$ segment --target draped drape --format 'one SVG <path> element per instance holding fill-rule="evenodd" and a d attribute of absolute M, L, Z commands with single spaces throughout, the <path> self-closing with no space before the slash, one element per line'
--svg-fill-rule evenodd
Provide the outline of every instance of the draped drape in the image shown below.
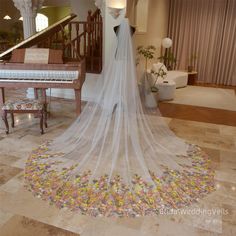
<path fill-rule="evenodd" d="M 198 80 L 202 82 L 229 85 L 236 85 L 235 69 L 236 59 L 236 51 L 235 47 L 236 37 L 236 0 L 171 0 L 170 3 L 169 32 L 169 36 L 173 39 L 173 45 L 172 50 L 177 59 L 177 67 L 180 69 L 186 69 L 191 64 L 191 60 L 196 54 L 197 58 L 194 62 L 194 66 L 198 73 Z"/>
<path fill-rule="evenodd" d="M 233 85 L 236 86 L 236 0 L 228 0 L 227 11 L 226 9 L 225 25 L 222 37 L 221 51 L 219 60 L 219 64 L 217 72 L 217 76 L 213 82 L 219 84 Z"/>

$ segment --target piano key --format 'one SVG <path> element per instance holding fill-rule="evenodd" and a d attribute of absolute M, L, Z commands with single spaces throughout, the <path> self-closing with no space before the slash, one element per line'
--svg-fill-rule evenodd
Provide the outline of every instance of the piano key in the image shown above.
<path fill-rule="evenodd" d="M 6 69 L 8 70 L 1 70 L 0 73 L 0 81 L 3 82 L 9 82 L 7 81 L 16 82 L 43 82 L 47 83 L 51 82 L 66 83 L 71 83 L 78 78 L 78 71 L 74 71 L 48 70 L 10 70 Z"/>

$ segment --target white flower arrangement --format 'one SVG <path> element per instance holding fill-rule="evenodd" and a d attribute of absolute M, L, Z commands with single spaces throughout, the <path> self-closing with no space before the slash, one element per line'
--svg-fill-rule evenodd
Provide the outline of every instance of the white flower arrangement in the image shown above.
<path fill-rule="evenodd" d="M 151 91 L 153 92 L 157 92 L 158 90 L 158 88 L 156 86 L 157 80 L 160 78 L 164 80 L 165 79 L 167 75 L 167 71 L 164 65 L 165 64 L 163 64 L 158 71 L 153 70 L 152 68 L 151 73 L 151 74 L 155 76 L 155 80 L 152 86 L 151 87 Z"/>

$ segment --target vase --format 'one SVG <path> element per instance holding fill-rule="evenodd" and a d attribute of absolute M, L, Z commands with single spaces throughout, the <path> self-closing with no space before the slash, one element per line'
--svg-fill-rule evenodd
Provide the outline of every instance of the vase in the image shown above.
<path fill-rule="evenodd" d="M 146 94 L 145 97 L 145 106 L 149 108 L 156 108 L 158 104 L 157 101 L 157 92 L 150 92 Z"/>

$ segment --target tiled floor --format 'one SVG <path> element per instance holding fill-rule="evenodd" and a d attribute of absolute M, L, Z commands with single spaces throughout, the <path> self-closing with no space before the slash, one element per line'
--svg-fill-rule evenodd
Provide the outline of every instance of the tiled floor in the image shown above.
<path fill-rule="evenodd" d="M 184 107 L 178 107 L 182 112 L 182 117 L 180 111 L 175 107 L 171 107 L 179 112 L 177 117 L 182 119 L 176 119 L 174 111 L 166 120 L 173 131 L 179 136 L 193 143 L 200 145 L 210 156 L 212 160 L 212 164 L 216 170 L 216 182 L 217 191 L 209 195 L 197 204 L 185 209 L 185 212 L 172 212 L 172 214 L 165 212 L 156 217 L 148 217 L 132 219 L 122 218 L 123 219 L 111 218 L 93 218 L 76 214 L 66 209 L 60 210 L 35 197 L 24 188 L 24 183 L 23 174 L 25 161 L 28 157 L 32 149 L 37 147 L 43 140 L 52 138 L 58 135 L 69 126 L 69 125 L 75 118 L 74 111 L 74 102 L 69 100 L 57 99 L 53 99 L 51 106 L 51 116 L 49 119 L 49 127 L 46 131 L 46 134 L 41 136 L 38 123 L 39 121 L 28 115 L 21 115 L 17 116 L 16 128 L 7 136 L 4 131 L 4 127 L 2 121 L 0 121 L 0 236 L 41 236 L 54 235 L 65 236 L 70 235 L 93 236 L 167 236 L 177 235 L 186 236 L 202 235 L 203 236 L 216 235 L 231 236 L 236 235 L 236 124 L 224 122 L 228 118 L 221 114 L 221 122 L 214 123 L 214 118 L 207 119 L 203 121 L 199 116 L 209 117 L 211 110 L 197 112 L 195 107 L 195 115 L 188 113 Z M 170 109 L 163 104 L 162 110 L 165 115 L 165 109 Z M 18 92 L 12 91 L 12 96 L 17 95 Z M 217 111 L 220 115 L 221 111 Z"/>

